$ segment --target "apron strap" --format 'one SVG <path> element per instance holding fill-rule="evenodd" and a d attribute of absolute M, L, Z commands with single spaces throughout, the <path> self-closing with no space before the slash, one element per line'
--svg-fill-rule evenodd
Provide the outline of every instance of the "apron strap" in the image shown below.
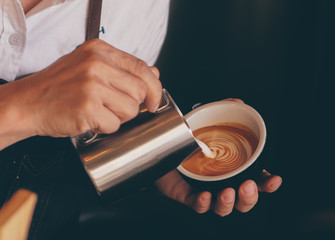
<path fill-rule="evenodd" d="M 99 38 L 100 24 L 100 20 L 102 4 L 102 0 L 90 0 L 89 5 L 88 17 L 87 24 L 86 37 L 86 41 L 96 38 Z"/>

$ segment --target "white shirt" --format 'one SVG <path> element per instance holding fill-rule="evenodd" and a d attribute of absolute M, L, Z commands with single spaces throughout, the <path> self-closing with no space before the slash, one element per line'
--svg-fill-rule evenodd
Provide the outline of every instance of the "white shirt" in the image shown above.
<path fill-rule="evenodd" d="M 19 0 L 0 0 L 0 78 L 11 81 L 26 75 L 43 69 L 64 55 L 72 51 L 85 40 L 88 5 L 88 0 L 43 0 L 25 15 Z M 103 0 L 102 13 L 100 26 L 104 28 L 104 33 L 100 32 L 100 39 L 147 62 L 148 65 L 153 65 L 157 58 L 165 37 L 167 27 L 169 6 L 169 0 Z"/>

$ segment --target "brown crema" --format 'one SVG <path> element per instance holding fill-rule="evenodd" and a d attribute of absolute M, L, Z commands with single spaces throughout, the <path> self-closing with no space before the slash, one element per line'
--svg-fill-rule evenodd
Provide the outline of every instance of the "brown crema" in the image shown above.
<path fill-rule="evenodd" d="M 194 137 L 205 143 L 215 155 L 214 159 L 205 157 L 201 150 L 197 151 L 182 163 L 183 168 L 195 174 L 206 176 L 215 176 L 228 173 L 236 169 L 245 164 L 255 151 L 258 144 L 259 140 L 252 130 L 241 124 L 229 122 L 227 123 L 223 123 L 198 129 L 193 132 Z"/>

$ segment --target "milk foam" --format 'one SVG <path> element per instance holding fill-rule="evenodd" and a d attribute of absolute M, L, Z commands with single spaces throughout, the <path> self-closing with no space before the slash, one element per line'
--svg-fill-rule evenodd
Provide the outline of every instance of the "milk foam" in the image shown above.
<path fill-rule="evenodd" d="M 213 158 L 211 159 L 215 158 L 215 155 L 207 145 L 203 142 L 195 138 L 195 139 L 202 151 L 205 156 L 209 158 Z"/>

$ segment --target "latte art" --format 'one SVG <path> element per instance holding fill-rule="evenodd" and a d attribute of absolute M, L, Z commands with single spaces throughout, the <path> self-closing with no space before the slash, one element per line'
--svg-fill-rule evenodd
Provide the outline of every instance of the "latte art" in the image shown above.
<path fill-rule="evenodd" d="M 181 164 L 185 169 L 196 174 L 206 176 L 215 176 L 231 172 L 244 164 L 253 154 L 258 144 L 258 139 L 252 131 L 243 125 L 235 123 L 226 123 L 217 125 L 201 128 L 193 132 L 195 137 L 206 144 L 214 154 L 214 158 L 209 158 L 205 156 L 201 150 L 198 151 Z"/>

